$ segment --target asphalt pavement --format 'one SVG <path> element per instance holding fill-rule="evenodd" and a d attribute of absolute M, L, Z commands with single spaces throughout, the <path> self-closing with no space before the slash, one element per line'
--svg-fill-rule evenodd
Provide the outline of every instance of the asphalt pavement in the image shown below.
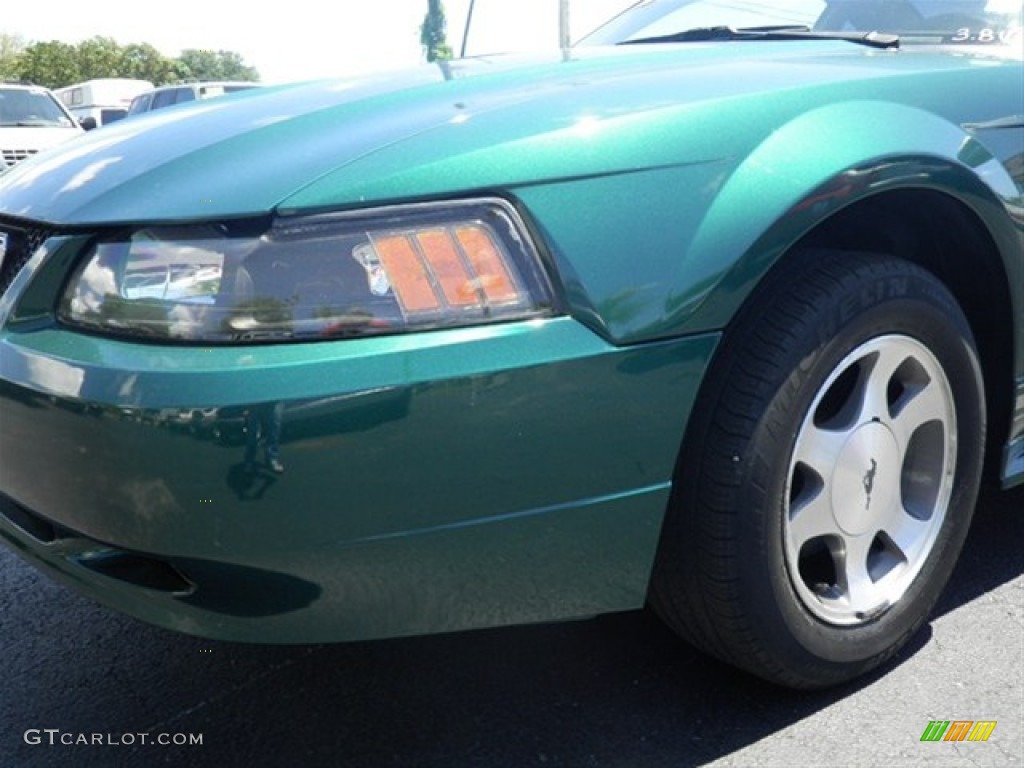
<path fill-rule="evenodd" d="M 442 767 L 612 766 L 630 768 L 693 766 L 1020 766 L 1024 746 L 1024 488 L 1009 494 L 985 492 L 966 549 L 935 615 L 900 658 L 866 680 L 826 693 L 799 694 L 775 688 L 706 658 L 676 639 L 648 612 L 617 614 L 580 622 L 332 646 L 268 647 L 209 642 L 153 628 L 100 607 L 43 577 L 6 550 L 0 551 L 0 768 L 48 766 L 293 766 Z M 932 720 L 995 721 L 987 742 L 921 742 L 921 736 Z"/>

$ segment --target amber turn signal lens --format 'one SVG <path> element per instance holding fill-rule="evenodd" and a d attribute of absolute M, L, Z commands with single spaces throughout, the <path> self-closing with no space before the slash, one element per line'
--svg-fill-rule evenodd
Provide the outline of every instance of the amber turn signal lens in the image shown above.
<path fill-rule="evenodd" d="M 408 315 L 464 309 L 482 311 L 495 307 L 528 306 L 530 296 L 518 287 L 507 262 L 508 256 L 488 229 L 479 223 L 465 223 L 444 227 L 374 236 L 372 243 L 403 311 Z"/>

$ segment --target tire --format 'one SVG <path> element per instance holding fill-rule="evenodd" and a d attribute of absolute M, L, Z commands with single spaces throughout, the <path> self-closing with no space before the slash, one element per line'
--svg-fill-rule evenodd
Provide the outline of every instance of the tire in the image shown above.
<path fill-rule="evenodd" d="M 896 653 L 925 621 L 950 575 L 965 538 L 976 501 L 984 451 L 984 391 L 974 342 L 966 319 L 949 291 L 930 273 L 908 262 L 868 254 L 815 251 L 794 254 L 774 269 L 727 330 L 698 396 L 680 456 L 651 583 L 651 605 L 676 632 L 703 650 L 777 684 L 798 688 L 819 688 L 842 683 L 875 668 Z"/>

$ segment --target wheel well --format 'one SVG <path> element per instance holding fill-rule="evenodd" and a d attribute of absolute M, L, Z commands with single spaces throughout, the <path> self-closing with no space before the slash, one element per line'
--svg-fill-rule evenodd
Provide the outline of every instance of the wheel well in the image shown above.
<path fill-rule="evenodd" d="M 823 222 L 801 240 L 791 253 L 822 248 L 872 252 L 889 254 L 917 264 L 935 274 L 954 295 L 968 319 L 977 344 L 985 383 L 988 418 L 988 437 L 986 471 L 989 479 L 998 479 L 1003 445 L 1006 441 L 1013 396 L 1013 356 L 1012 307 L 1007 277 L 995 242 L 978 216 L 959 200 L 938 191 L 909 189 L 882 193 L 852 205 Z"/>

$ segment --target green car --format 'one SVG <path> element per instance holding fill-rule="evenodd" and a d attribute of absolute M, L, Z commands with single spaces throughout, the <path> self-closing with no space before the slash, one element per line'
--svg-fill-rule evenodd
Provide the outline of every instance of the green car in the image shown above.
<path fill-rule="evenodd" d="M 710 0 L 641 1 L 568 52 L 458 60 L 376 77 L 258 89 L 125 121 L 21 164 L 0 178 L 0 538 L 34 564 L 103 603 L 157 625 L 218 639 L 279 643 L 344 641 L 583 617 L 651 605 L 680 635 L 715 656 L 782 685 L 808 689 L 844 682 L 888 660 L 926 620 L 957 561 L 984 473 L 1007 488 L 1024 482 L 1024 52 L 1021 0 L 809 0 L 724 4 Z"/>

